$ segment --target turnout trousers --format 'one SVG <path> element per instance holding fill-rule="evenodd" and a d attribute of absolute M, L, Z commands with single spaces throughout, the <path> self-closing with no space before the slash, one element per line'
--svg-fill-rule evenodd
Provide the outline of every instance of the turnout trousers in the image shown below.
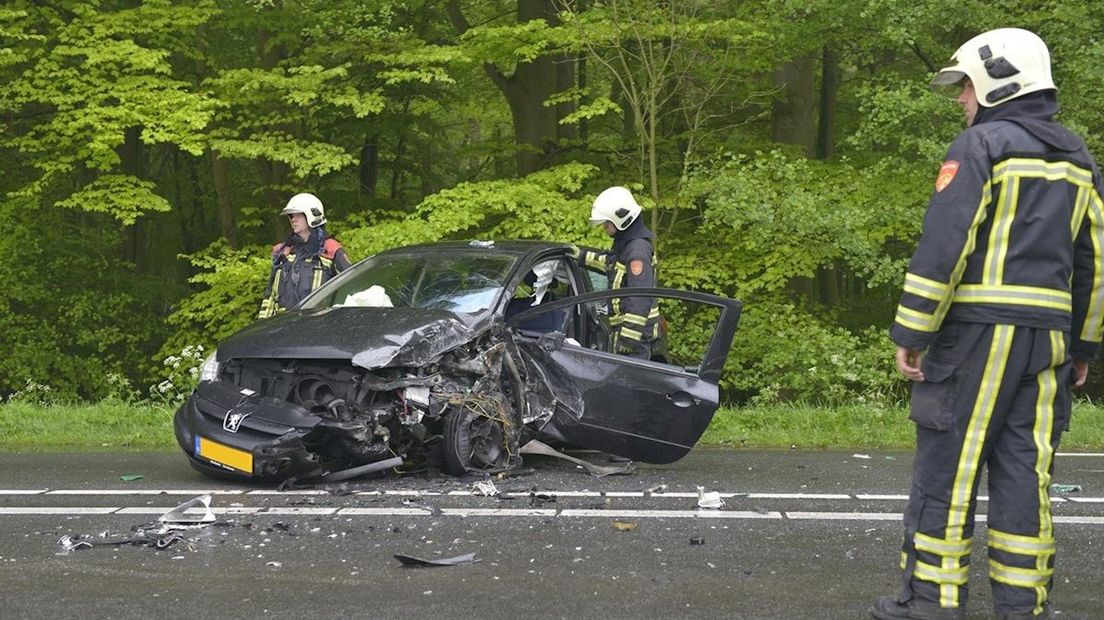
<path fill-rule="evenodd" d="M 913 383 L 910 418 L 917 423 L 917 443 L 910 499 L 904 518 L 905 535 L 901 558 L 904 577 L 899 602 L 915 599 L 948 608 L 965 608 L 968 596 L 968 578 L 978 485 L 983 466 L 988 468 L 988 571 L 996 613 L 1035 615 L 1045 612 L 1054 569 L 1055 546 L 1049 491 L 1054 456 L 1062 432 L 1068 428 L 1071 406 L 1070 385 L 1072 363 L 1067 351 L 1069 335 L 1065 331 L 998 324 L 946 322 L 923 360 L 924 382 Z"/>

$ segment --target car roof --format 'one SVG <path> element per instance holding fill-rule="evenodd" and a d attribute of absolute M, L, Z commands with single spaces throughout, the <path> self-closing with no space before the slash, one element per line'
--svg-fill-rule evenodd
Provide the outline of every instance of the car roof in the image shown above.
<path fill-rule="evenodd" d="M 517 256 L 523 256 L 541 253 L 548 250 L 563 250 L 569 247 L 568 243 L 534 240 L 476 240 L 472 241 L 449 241 L 415 245 L 393 248 L 379 254 L 403 253 L 418 254 L 449 252 L 462 252 L 481 251 L 491 254 L 507 254 Z"/>

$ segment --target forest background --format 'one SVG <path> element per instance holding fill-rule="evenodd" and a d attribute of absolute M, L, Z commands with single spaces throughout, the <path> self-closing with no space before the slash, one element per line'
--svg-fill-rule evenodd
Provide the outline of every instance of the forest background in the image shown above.
<path fill-rule="evenodd" d="M 0 215 L 7 232 L 0 236 L 0 317 L 6 348 L 0 359 L 0 399 L 46 402 L 180 398 L 193 385 L 195 368 L 216 342 L 254 319 L 269 266 L 269 248 L 288 233 L 279 211 L 291 194 L 311 190 L 326 203 L 329 228 L 355 260 L 390 247 L 445 239 L 538 238 L 602 245 L 609 242 L 586 221 L 593 195 L 611 184 L 629 185 L 647 206 L 648 225 L 657 232 L 662 285 L 732 296 L 746 305 L 723 385 L 730 402 L 897 403 L 906 387 L 894 374 L 887 330 L 934 179 L 949 142 L 964 124 L 954 102 L 930 92 L 926 83 L 964 40 L 991 27 L 1016 26 L 1036 31 L 1051 45 L 1064 123 L 1085 137 L 1092 153 L 1104 153 L 1104 15 L 1090 1 L 858 0 L 516 0 L 115 0 L 13 0 L 0 7 Z M 1089 395 L 1101 395 L 1101 366 L 1095 365 Z"/>

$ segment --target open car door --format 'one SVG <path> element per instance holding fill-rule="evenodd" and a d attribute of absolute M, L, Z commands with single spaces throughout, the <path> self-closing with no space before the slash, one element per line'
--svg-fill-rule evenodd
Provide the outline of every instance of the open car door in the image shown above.
<path fill-rule="evenodd" d="M 595 449 L 643 462 L 671 463 L 686 455 L 707 428 L 719 404 L 718 384 L 743 305 L 737 301 L 703 293 L 656 288 L 634 288 L 589 293 L 540 305 L 513 316 L 506 323 L 524 359 L 532 382 L 535 376 L 541 377 L 556 400 L 553 415 L 541 429 L 542 434 L 582 447 Z M 579 331 L 592 329 L 586 321 L 534 321 L 541 315 L 554 312 L 563 317 L 601 315 L 612 299 L 637 296 L 659 299 L 660 312 L 673 328 L 661 331 L 663 354 L 655 359 L 641 359 L 606 351 L 591 334 Z M 526 330 L 526 324 L 563 325 L 543 332 Z"/>

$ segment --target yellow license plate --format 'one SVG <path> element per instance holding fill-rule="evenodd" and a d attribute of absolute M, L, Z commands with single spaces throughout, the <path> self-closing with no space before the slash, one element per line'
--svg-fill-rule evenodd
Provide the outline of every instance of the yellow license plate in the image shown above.
<path fill-rule="evenodd" d="M 195 435 L 195 455 L 230 468 L 251 474 L 253 473 L 253 457 L 251 453 L 224 445 L 200 436 Z"/>

